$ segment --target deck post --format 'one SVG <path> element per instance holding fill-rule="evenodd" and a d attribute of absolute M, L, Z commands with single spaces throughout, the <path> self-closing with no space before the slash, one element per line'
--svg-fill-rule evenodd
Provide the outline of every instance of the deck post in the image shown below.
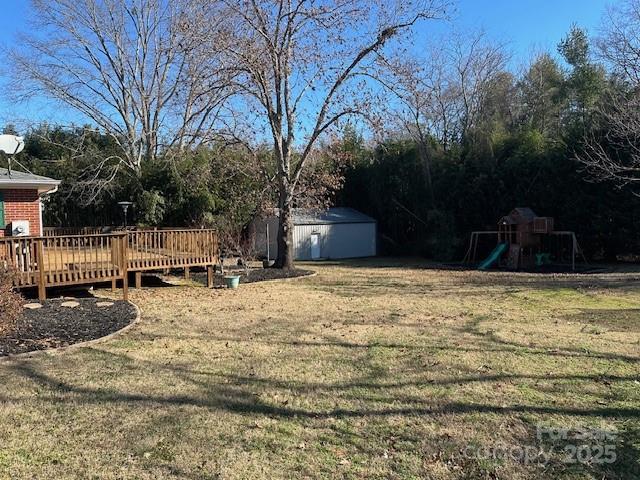
<path fill-rule="evenodd" d="M 189 280 L 190 278 L 190 269 L 188 266 L 184 268 L 184 276 L 185 280 Z"/>
<path fill-rule="evenodd" d="M 123 299 L 124 301 L 128 301 L 128 272 L 125 271 L 123 281 Z"/>
<path fill-rule="evenodd" d="M 44 257 L 44 243 L 42 239 L 38 239 L 36 245 L 37 251 L 38 273 L 39 271 L 38 280 L 38 297 L 40 301 L 46 300 L 46 279 Z"/>
<path fill-rule="evenodd" d="M 113 267 L 111 271 L 112 278 L 111 283 L 111 291 L 115 294 L 117 287 L 117 268 L 120 264 L 120 257 L 119 250 L 120 246 L 116 238 L 111 238 L 111 263 Z"/>
<path fill-rule="evenodd" d="M 128 302 L 128 236 L 125 232 L 121 238 L 122 245 L 121 252 L 121 260 L 123 283 L 123 299 Z"/>
<path fill-rule="evenodd" d="M 207 284 L 208 288 L 213 288 L 214 284 L 214 266 L 212 265 L 208 265 L 207 268 Z"/>
<path fill-rule="evenodd" d="M 142 272 L 140 271 L 136 271 L 135 274 L 135 287 L 136 289 L 140 289 L 142 286 Z"/>

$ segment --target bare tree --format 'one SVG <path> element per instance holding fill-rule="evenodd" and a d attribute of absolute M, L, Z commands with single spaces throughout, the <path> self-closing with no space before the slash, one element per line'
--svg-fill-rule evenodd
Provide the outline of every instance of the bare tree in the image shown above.
<path fill-rule="evenodd" d="M 595 181 L 614 181 L 619 187 L 640 185 L 640 92 L 625 94 L 619 92 L 609 94 L 598 112 L 600 128 L 588 133 L 585 138 L 582 150 L 578 153 L 577 158 L 585 167 Z"/>
<path fill-rule="evenodd" d="M 600 31 L 600 35 L 596 40 L 596 44 L 600 58 L 606 61 L 618 78 L 635 88 L 640 85 L 640 0 L 627 0 L 608 8 Z"/>
<path fill-rule="evenodd" d="M 323 2 L 308 0 L 222 0 L 218 2 L 202 2 L 210 9 L 209 17 L 223 16 L 228 24 L 229 46 L 227 52 L 237 75 L 237 87 L 243 94 L 244 104 L 241 111 L 264 129 L 262 134 L 272 142 L 277 165 L 276 179 L 278 192 L 279 221 L 277 266 L 283 268 L 293 267 L 292 212 L 295 195 L 301 176 L 313 153 L 319 137 L 352 115 L 366 115 L 371 109 L 364 92 L 370 91 L 370 79 L 366 76 L 392 40 L 406 40 L 413 27 L 425 20 L 443 15 L 446 0 L 386 0 L 334 0 Z"/>
<path fill-rule="evenodd" d="M 416 144 L 426 180 L 431 206 L 435 207 L 435 198 L 433 188 L 429 138 L 438 138 L 443 146 L 447 146 L 448 126 L 447 121 L 449 115 L 444 114 L 453 102 L 443 102 L 444 97 L 443 91 L 448 89 L 442 76 L 442 63 L 436 63 L 427 67 L 414 58 L 403 59 L 398 55 L 388 66 L 389 77 L 385 82 L 385 87 L 401 101 L 395 116 L 402 130 L 407 133 Z M 395 117 L 391 106 L 391 118 Z"/>
<path fill-rule="evenodd" d="M 585 136 L 583 149 L 578 153 L 577 158 L 593 176 L 596 181 L 614 181 L 619 187 L 640 185 L 640 0 L 629 0 L 609 9 L 596 43 L 598 47 L 600 57 L 608 64 L 614 76 L 614 85 L 599 104 L 596 111 L 597 127 Z"/>
<path fill-rule="evenodd" d="M 397 55 L 389 64 L 390 77 L 386 79 L 385 85 L 400 101 L 397 117 L 401 126 L 410 136 L 416 144 L 423 167 L 432 205 L 436 209 L 436 201 L 432 187 L 431 144 L 433 138 L 446 151 L 452 143 L 461 141 L 473 127 L 478 124 L 485 101 L 493 81 L 505 68 L 506 56 L 501 45 L 489 43 L 483 31 L 469 35 L 454 34 L 439 40 L 435 45 L 425 49 L 426 55 L 410 57 Z"/>
<path fill-rule="evenodd" d="M 459 138 L 464 139 L 469 131 L 477 126 L 482 115 L 482 111 L 491 85 L 497 74 L 504 71 L 507 59 L 503 46 L 499 44 L 495 44 L 488 41 L 484 32 L 468 35 L 455 35 L 453 44 L 450 48 L 449 56 L 452 63 L 457 86 L 460 104 L 457 110 L 459 117 L 457 123 L 459 127 Z"/>
<path fill-rule="evenodd" d="M 188 26 L 184 21 L 191 16 L 192 3 L 185 0 L 32 0 L 33 26 L 21 37 L 21 47 L 10 53 L 16 73 L 14 88 L 22 97 L 44 96 L 76 111 L 94 127 L 111 136 L 120 148 L 122 154 L 98 160 L 93 171 L 88 173 L 87 182 L 99 187 L 123 167 L 138 175 L 144 161 L 154 159 L 160 152 L 189 147 L 207 138 L 229 94 L 228 69 L 219 68 L 220 57 L 187 35 Z M 213 36 L 220 30 L 211 19 Z M 97 185 L 90 179 L 101 179 Z"/>

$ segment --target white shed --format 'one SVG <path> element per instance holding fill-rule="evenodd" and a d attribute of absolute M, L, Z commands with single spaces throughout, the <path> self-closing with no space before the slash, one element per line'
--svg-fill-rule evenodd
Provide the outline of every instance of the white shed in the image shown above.
<path fill-rule="evenodd" d="M 376 220 L 362 213 L 350 208 L 331 208 L 324 211 L 316 211 L 295 209 L 293 213 L 293 221 L 294 225 L 293 238 L 296 260 L 337 259 L 375 256 L 377 248 L 376 242 L 377 228 Z M 261 256 L 266 258 L 268 254 L 272 260 L 277 256 L 277 241 L 278 219 L 275 215 L 254 221 L 254 233 L 256 253 Z M 269 240 L 269 248 L 267 253 L 267 236 Z"/>

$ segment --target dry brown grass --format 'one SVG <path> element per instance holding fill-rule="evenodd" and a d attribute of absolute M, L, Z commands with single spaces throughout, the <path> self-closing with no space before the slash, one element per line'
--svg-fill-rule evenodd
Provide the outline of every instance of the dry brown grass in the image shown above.
<path fill-rule="evenodd" d="M 640 448 L 640 292 L 635 274 L 573 277 L 430 270 L 417 263 L 365 261 L 315 267 L 319 274 L 311 278 L 243 285 L 237 292 L 180 286 L 132 291 L 132 299 L 144 310 L 142 322 L 121 336 L 92 348 L 0 363 L 0 478 L 246 478 L 431 478 L 435 479 L 636 478 Z M 466 457 L 465 447 L 536 446 L 535 428 L 540 422 L 559 426 L 618 428 L 615 464 L 564 464 L 559 453 L 545 466 Z"/>

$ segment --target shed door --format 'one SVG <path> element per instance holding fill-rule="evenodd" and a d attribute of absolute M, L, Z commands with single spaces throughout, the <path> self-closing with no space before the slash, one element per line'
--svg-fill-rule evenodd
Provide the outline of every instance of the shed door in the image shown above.
<path fill-rule="evenodd" d="M 311 248 L 311 258 L 314 259 L 320 259 L 321 257 L 320 240 L 320 233 L 316 232 L 312 233 L 310 238 Z"/>

